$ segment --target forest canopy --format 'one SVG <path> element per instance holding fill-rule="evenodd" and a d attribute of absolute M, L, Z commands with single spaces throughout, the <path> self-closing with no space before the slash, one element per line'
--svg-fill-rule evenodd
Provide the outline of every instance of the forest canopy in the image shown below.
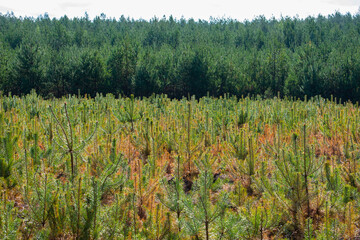
<path fill-rule="evenodd" d="M 46 14 L 37 18 L 17 17 L 12 14 L 0 14 L 0 90 L 5 94 L 11 93 L 18 95 L 28 94 L 32 89 L 45 97 L 60 97 L 67 94 L 88 94 L 93 96 L 97 93 L 106 93 L 141 96 L 164 93 L 173 98 L 180 98 L 189 94 L 199 97 L 206 95 L 219 96 L 225 93 L 236 95 L 259 95 L 263 97 L 271 97 L 275 95 L 300 97 L 321 95 L 326 98 L 333 96 L 345 100 L 360 101 L 360 15 L 343 14 L 336 12 L 328 16 L 308 17 L 304 19 L 286 17 L 269 19 L 260 16 L 250 21 L 241 22 L 231 19 L 212 19 L 208 21 L 168 17 L 154 18 L 149 21 L 124 18 L 114 19 L 108 18 L 103 14 L 91 20 L 86 13 L 84 17 L 70 19 L 66 16 L 52 19 Z"/>

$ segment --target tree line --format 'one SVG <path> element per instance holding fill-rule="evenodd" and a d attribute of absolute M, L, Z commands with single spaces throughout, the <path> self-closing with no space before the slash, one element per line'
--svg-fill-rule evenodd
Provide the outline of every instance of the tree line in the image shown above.
<path fill-rule="evenodd" d="M 200 97 L 206 95 L 219 96 L 225 93 L 237 95 L 259 95 L 265 97 L 271 97 L 275 95 L 300 97 L 320 95 L 326 98 L 333 96 L 345 100 L 360 101 L 360 14 L 353 15 L 336 12 L 327 16 L 308 17 L 304 19 L 286 17 L 268 19 L 262 16 L 241 22 L 231 19 L 217 19 L 213 18 L 208 21 L 170 17 L 154 18 L 149 21 L 132 19 L 123 17 L 118 19 L 108 18 L 103 14 L 91 20 L 86 13 L 84 17 L 70 19 L 66 16 L 52 19 L 46 14 L 36 18 L 26 17 L 15 17 L 13 13 L 0 14 L 0 90 L 5 94 L 11 93 L 18 95 L 28 94 L 32 89 L 45 97 L 60 97 L 67 94 L 88 94 L 93 96 L 97 93 L 107 93 L 127 95 L 146 96 L 153 94 L 164 93 L 173 98 L 180 98 L 189 94 Z"/>

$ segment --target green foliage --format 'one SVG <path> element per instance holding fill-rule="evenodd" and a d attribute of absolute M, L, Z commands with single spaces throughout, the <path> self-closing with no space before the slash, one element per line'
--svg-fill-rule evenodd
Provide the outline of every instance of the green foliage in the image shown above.
<path fill-rule="evenodd" d="M 105 83 L 107 73 L 106 72 L 105 63 L 98 52 L 99 51 L 87 50 L 80 56 L 80 64 L 77 69 L 72 85 L 72 89 L 79 89 L 82 93 L 86 93 L 92 95 L 90 96 L 94 96 L 99 92 L 103 92 L 105 87 L 106 81 Z"/>
<path fill-rule="evenodd" d="M 5 188 L 10 188 L 15 184 L 16 180 L 12 175 L 13 168 L 16 163 L 15 154 L 15 147 L 17 143 L 19 137 L 15 135 L 15 133 L 11 131 L 10 132 L 10 129 L 3 133 L 4 134 L 0 139 L 1 143 L 0 154 L 0 179 L 4 179 L 5 181 Z"/>
<path fill-rule="evenodd" d="M 53 141 L 59 146 L 62 151 L 61 158 L 68 154 L 70 158 L 70 163 L 71 179 L 73 179 L 77 173 L 77 157 L 81 157 L 80 154 L 82 150 L 83 150 L 94 135 L 97 129 L 97 122 L 95 125 L 93 132 L 88 132 L 88 136 L 82 140 L 74 135 L 75 130 L 75 126 L 77 123 L 78 118 L 74 117 L 74 111 L 71 116 L 67 109 L 67 105 L 65 102 L 64 107 L 63 119 L 59 119 L 59 118 L 55 113 L 51 105 L 49 107 L 53 118 L 55 119 L 57 136 Z"/>
<path fill-rule="evenodd" d="M 43 90 L 42 87 L 42 82 L 43 78 L 42 71 L 40 63 L 40 53 L 39 46 L 35 43 L 27 41 L 29 42 L 21 45 L 21 48 L 19 49 L 17 57 L 18 57 L 17 65 L 14 66 L 15 70 L 16 92 L 18 94 L 25 94 L 29 93 L 32 89 L 34 89 L 39 92 Z"/>
<path fill-rule="evenodd" d="M 17 212 L 16 208 L 14 208 L 14 202 L 8 200 L 6 194 L 3 194 L 1 199 L 0 200 L 1 208 L 0 206 L 1 211 L 0 222 L 0 237 L 3 239 L 16 239 L 19 237 L 18 232 L 21 222 L 21 220 L 16 216 Z"/>
<path fill-rule="evenodd" d="M 119 121 L 123 123 L 130 123 L 131 127 L 131 131 L 135 130 L 134 129 L 134 122 L 141 118 L 142 116 L 142 111 L 137 111 L 136 107 L 135 106 L 136 102 L 135 101 L 134 95 L 131 95 L 131 97 L 126 99 L 125 101 L 125 105 L 120 110 L 120 114 L 115 114 Z"/>
<path fill-rule="evenodd" d="M 218 19 L 204 20 L 164 18 L 147 21 L 121 18 L 119 20 L 109 19 L 103 14 L 90 20 L 87 15 L 81 18 L 70 19 L 65 16 L 59 19 L 51 19 L 46 14 L 35 19 L 29 18 L 18 18 L 11 14 L 0 15 L 0 23 L 2 30 L 0 40 L 0 90 L 6 93 L 11 92 L 18 95 L 27 94 L 33 89 L 44 97 L 60 97 L 69 94 L 88 94 L 94 97 L 98 93 L 106 93 L 141 96 L 164 93 L 173 98 L 180 98 L 189 94 L 201 97 L 206 95 L 221 96 L 225 93 L 237 95 L 259 95 L 266 98 L 271 98 L 277 95 L 301 98 L 305 95 L 312 97 L 318 95 L 329 99 L 332 95 L 344 100 L 359 101 L 360 53 L 359 49 L 360 37 L 357 25 L 359 21 L 358 15 L 342 14 L 337 12 L 328 16 L 308 17 L 304 19 L 292 18 L 267 19 L 261 16 L 249 21 L 240 22 L 230 19 Z"/>
<path fill-rule="evenodd" d="M 220 180 L 214 180 L 211 168 L 213 162 L 208 155 L 206 155 L 198 161 L 197 166 L 200 172 L 199 177 L 195 184 L 193 192 L 184 200 L 185 214 L 188 220 L 185 220 L 185 226 L 190 235 L 196 238 L 203 238 L 208 240 L 212 234 L 212 225 L 216 219 L 223 215 L 228 204 L 227 193 L 221 191 Z M 218 194 L 215 205 L 211 200 L 213 194 Z"/>
<path fill-rule="evenodd" d="M 131 42 L 129 38 L 125 38 L 119 45 L 111 54 L 108 60 L 109 71 L 111 76 L 111 79 L 109 85 L 109 92 L 120 93 L 128 96 L 132 91 L 132 86 L 133 84 L 132 79 L 135 73 L 137 57 L 137 50 L 135 45 Z"/>
<path fill-rule="evenodd" d="M 80 97 L 70 96 L 57 99 L 45 100 L 34 92 L 23 97 L 0 95 L 0 238 L 7 239 L 245 239 L 355 239 L 359 230 L 359 201 L 360 197 L 359 156 L 360 137 L 358 132 L 360 112 L 356 103 L 337 104 L 335 99 L 327 100 L 319 97 L 303 100 L 287 99 L 238 98 L 227 94 L 219 98 L 209 97 L 175 100 L 163 95 L 154 95 L 148 98 L 139 99 L 134 96 L 116 98 L 113 94 Z"/>

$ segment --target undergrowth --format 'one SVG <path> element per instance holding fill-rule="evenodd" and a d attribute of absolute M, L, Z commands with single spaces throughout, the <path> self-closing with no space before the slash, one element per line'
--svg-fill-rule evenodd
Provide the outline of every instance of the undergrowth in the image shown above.
<path fill-rule="evenodd" d="M 359 172 L 360 146 L 360 112 L 357 104 L 347 103 L 340 104 L 318 97 L 303 101 L 291 99 L 257 99 L 231 97 L 211 98 L 171 100 L 164 95 L 155 95 L 148 98 L 116 98 L 112 95 L 80 98 L 73 96 L 50 100 L 45 100 L 33 93 L 24 97 L 1 96 L 0 108 L 0 239 L 233 239 L 360 239 L 360 176 Z"/>

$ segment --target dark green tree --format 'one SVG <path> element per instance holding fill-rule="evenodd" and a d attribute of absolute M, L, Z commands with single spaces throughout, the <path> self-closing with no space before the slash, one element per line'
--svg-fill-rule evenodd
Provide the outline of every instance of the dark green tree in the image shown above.
<path fill-rule="evenodd" d="M 132 80 L 135 74 L 136 65 L 137 61 L 137 55 L 138 55 L 136 47 L 133 43 L 131 43 L 129 38 L 125 38 L 115 49 L 111 54 L 108 62 L 108 66 L 110 74 L 110 85 L 113 93 L 121 93 L 127 96 L 131 94 L 132 84 Z"/>
<path fill-rule="evenodd" d="M 81 93 L 86 93 L 92 95 L 90 96 L 95 96 L 99 92 L 104 92 L 106 84 L 106 73 L 107 75 L 105 64 L 103 60 L 98 51 L 91 50 L 89 49 L 84 52 L 81 56 L 80 61 L 80 65 L 79 65 L 75 75 L 75 80 L 73 83 L 72 89 L 79 89 Z"/>
<path fill-rule="evenodd" d="M 17 62 L 15 68 L 15 75 L 16 89 L 13 91 L 18 94 L 25 94 L 30 93 L 31 90 L 34 89 L 38 92 L 41 92 L 42 88 L 43 73 L 41 68 L 40 61 L 40 52 L 39 48 L 40 48 L 37 44 L 27 41 L 26 43 L 22 44 L 17 54 Z"/>
<path fill-rule="evenodd" d="M 198 50 L 190 54 L 190 56 L 185 56 L 180 63 L 179 72 L 179 77 L 184 83 L 183 96 L 188 94 L 193 95 L 200 97 L 205 96 L 208 90 L 209 83 L 209 79 L 207 74 L 208 72 L 208 64 L 206 60 L 206 55 L 205 50 Z"/>

